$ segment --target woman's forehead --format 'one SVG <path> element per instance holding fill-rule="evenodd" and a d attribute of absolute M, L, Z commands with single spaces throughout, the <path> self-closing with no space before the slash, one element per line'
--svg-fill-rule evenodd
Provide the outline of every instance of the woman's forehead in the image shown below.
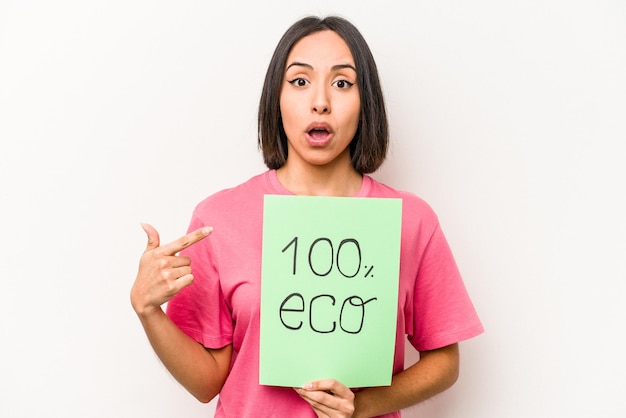
<path fill-rule="evenodd" d="M 294 62 L 297 62 L 314 66 L 323 64 L 327 64 L 331 66 L 351 64 L 354 67 L 354 60 L 347 44 L 344 39 L 335 32 L 330 30 L 326 30 L 308 35 L 299 40 L 294 46 L 290 52 L 287 61 L 287 66 Z"/>

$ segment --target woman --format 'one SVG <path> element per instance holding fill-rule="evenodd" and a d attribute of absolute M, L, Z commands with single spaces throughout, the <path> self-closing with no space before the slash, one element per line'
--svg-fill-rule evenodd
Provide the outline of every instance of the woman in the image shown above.
<path fill-rule="evenodd" d="M 318 18 L 308 17 L 297 22 L 282 36 L 267 70 L 259 111 L 259 143 L 269 170 L 236 187 L 212 195 L 196 206 L 187 235 L 161 247 L 157 231 L 149 225 L 143 225 L 149 239 L 131 295 L 131 302 L 157 355 L 176 379 L 198 399 L 206 403 L 219 394 L 216 417 L 343 417 L 400 416 L 399 410 L 429 398 L 454 384 L 459 370 L 458 342 L 482 333 L 482 327 L 464 287 L 435 214 L 425 202 L 410 193 L 397 191 L 366 176 L 377 169 L 385 158 L 388 141 L 387 119 L 375 62 L 363 37 L 351 23 L 339 17 Z M 332 378 L 308 383 L 298 389 L 258 385 L 260 288 L 263 197 L 266 193 L 323 196 L 390 197 L 403 199 L 399 302 L 393 377 L 391 386 L 352 390 Z M 420 361 L 404 370 L 404 341 L 406 337 L 420 353 Z M 166 315 L 160 306 L 169 301 Z"/>

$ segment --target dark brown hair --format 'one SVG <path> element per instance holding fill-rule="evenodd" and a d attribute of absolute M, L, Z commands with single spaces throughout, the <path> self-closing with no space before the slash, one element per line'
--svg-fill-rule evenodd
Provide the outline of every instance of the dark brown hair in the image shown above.
<path fill-rule="evenodd" d="M 334 31 L 346 42 L 354 59 L 357 71 L 357 84 L 359 91 L 361 105 L 359 123 L 355 136 L 350 144 L 351 162 L 356 171 L 362 174 L 375 172 L 384 161 L 388 147 L 388 123 L 382 91 L 374 58 L 364 38 L 354 25 L 341 17 L 333 16 L 321 18 L 311 16 L 303 18 L 295 23 L 284 33 L 275 50 L 268 67 L 261 96 L 258 115 L 258 144 L 263 153 L 264 162 L 269 169 L 279 169 L 287 159 L 287 138 L 283 128 L 280 110 L 280 96 L 287 58 L 293 47 L 299 40 L 311 34 L 326 30 Z"/>

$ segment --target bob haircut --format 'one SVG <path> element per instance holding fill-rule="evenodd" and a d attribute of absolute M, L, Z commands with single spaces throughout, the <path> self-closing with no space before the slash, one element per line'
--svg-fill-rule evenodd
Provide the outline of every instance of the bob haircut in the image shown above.
<path fill-rule="evenodd" d="M 357 72 L 357 84 L 360 96 L 360 115 L 356 133 L 350 144 L 351 163 L 359 174 L 371 173 L 377 170 L 385 159 L 388 147 L 388 121 L 377 69 L 373 56 L 364 38 L 355 26 L 341 17 L 333 16 L 322 18 L 311 16 L 297 21 L 284 33 L 275 50 L 268 67 L 260 100 L 258 116 L 258 146 L 262 151 L 265 164 L 270 169 L 279 169 L 287 160 L 287 138 L 283 127 L 280 106 L 280 96 L 283 83 L 287 58 L 293 47 L 300 39 L 317 32 L 330 30 L 338 34 L 347 44 L 355 61 Z"/>

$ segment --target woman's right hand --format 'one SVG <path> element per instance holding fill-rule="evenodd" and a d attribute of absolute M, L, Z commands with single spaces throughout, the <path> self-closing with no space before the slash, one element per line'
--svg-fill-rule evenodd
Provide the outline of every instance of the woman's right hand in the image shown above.
<path fill-rule="evenodd" d="M 189 257 L 178 255 L 178 252 L 207 237 L 212 231 L 212 227 L 203 227 L 185 235 L 170 243 L 160 246 L 159 235 L 155 228 L 148 224 L 140 224 L 148 236 L 148 241 L 146 249 L 141 257 L 137 276 L 131 290 L 131 304 L 138 315 L 142 316 L 156 310 L 160 310 L 162 305 L 168 301 L 181 290 L 193 282 L 193 276 Z"/>

